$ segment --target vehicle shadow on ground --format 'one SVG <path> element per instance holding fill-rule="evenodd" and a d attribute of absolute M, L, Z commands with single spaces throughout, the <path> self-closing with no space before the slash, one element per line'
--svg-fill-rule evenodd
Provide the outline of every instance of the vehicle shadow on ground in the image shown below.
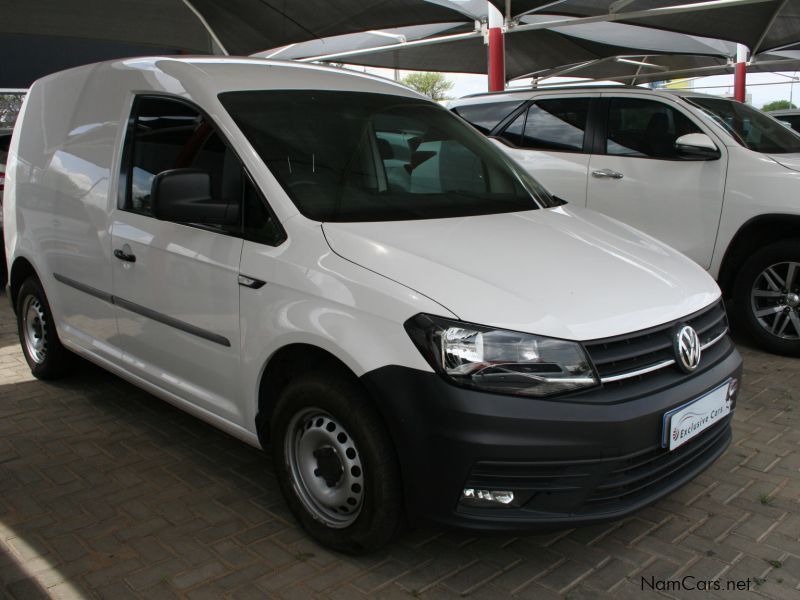
<path fill-rule="evenodd" d="M 112 592 L 124 579 L 134 590 L 160 584 L 177 593 L 192 582 L 181 577 L 197 566 L 233 574 L 246 566 L 255 580 L 295 562 L 324 569 L 338 561 L 363 572 L 390 558 L 413 564 L 434 555 L 445 563 L 470 561 L 463 549 L 470 537 L 422 530 L 409 531 L 384 550 L 362 557 L 341 556 L 314 543 L 297 525 L 280 494 L 271 461 L 263 451 L 253 448 L 93 365 L 81 360 L 72 377 L 55 382 L 26 381 L 0 385 L 0 555 L 0 579 L 8 593 L 30 596 L 46 592 L 36 580 L 94 593 Z M 414 550 L 421 542 L 428 547 L 423 557 Z M 152 564 L 165 567 L 146 572 Z M 510 539 L 502 538 L 492 545 L 501 545 Z M 7 335 L 0 346 L 8 347 Z"/>

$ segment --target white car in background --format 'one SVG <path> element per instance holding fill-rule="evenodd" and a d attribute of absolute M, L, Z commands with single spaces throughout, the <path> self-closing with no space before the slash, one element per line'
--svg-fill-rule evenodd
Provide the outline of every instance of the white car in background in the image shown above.
<path fill-rule="evenodd" d="M 800 132 L 800 109 L 779 109 L 781 110 L 770 111 L 765 113 L 785 124 L 796 132 Z"/>
<path fill-rule="evenodd" d="M 643 230 L 689 256 L 716 278 L 730 304 L 737 325 L 745 329 L 762 348 L 778 353 L 800 356 L 800 136 L 771 117 L 747 105 L 719 97 L 698 94 L 690 90 L 672 91 L 615 86 L 553 88 L 478 95 L 452 102 L 451 109 L 487 135 L 554 194 L 576 205 L 591 208 Z"/>
<path fill-rule="evenodd" d="M 0 130 L 0 242 L 2 242 L 3 236 L 3 223 L 2 210 L 5 182 L 5 175 L 7 158 L 12 135 L 12 130 Z M 0 243 L 0 288 L 5 287 L 7 280 L 7 269 L 4 244 Z"/>

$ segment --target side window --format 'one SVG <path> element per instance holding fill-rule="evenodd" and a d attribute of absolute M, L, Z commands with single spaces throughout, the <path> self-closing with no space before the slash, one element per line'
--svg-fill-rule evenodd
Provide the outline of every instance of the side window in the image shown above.
<path fill-rule="evenodd" d="M 242 235 L 242 208 L 244 189 L 244 170 L 238 158 L 199 111 L 185 103 L 167 98 L 143 97 L 135 100 L 123 160 L 123 176 L 121 182 L 120 209 L 152 216 L 151 195 L 153 181 L 158 174 L 172 169 L 198 169 L 210 174 L 211 197 L 214 201 L 231 205 L 229 214 L 240 215 L 229 225 L 219 226 L 205 225 L 201 227 L 235 235 Z"/>
<path fill-rule="evenodd" d="M 524 130 L 527 111 L 523 110 L 510 124 L 506 126 L 502 133 L 500 133 L 500 137 L 517 146 L 522 146 L 522 138 Z"/>
<path fill-rule="evenodd" d="M 612 98 L 609 102 L 606 147 L 606 153 L 612 155 L 673 160 L 680 159 L 673 145 L 677 138 L 688 133 L 701 133 L 700 129 L 687 116 L 668 105 L 658 101 L 633 98 Z"/>
<path fill-rule="evenodd" d="M 524 132 L 520 145 L 525 148 L 571 152 L 582 152 L 590 102 L 590 98 L 556 98 L 539 100 L 528 108 Z"/>
<path fill-rule="evenodd" d="M 152 183 L 156 175 L 167 170 L 191 166 L 197 156 L 203 154 L 206 164 L 214 146 L 206 144 L 211 128 L 204 124 L 201 115 L 186 104 L 162 98 L 139 98 L 135 103 L 127 141 L 129 155 L 128 188 L 124 193 L 122 208 L 147 215 L 152 213 L 150 201 Z"/>
<path fill-rule="evenodd" d="M 460 106 L 453 108 L 453 111 L 484 134 L 489 134 L 500 122 L 514 111 L 523 102 L 519 101 L 503 101 Z"/>
<path fill-rule="evenodd" d="M 239 215 L 238 224 L 222 226 L 201 225 L 206 229 L 216 230 L 268 245 L 279 245 L 285 238 L 285 234 L 263 197 L 244 169 L 238 158 L 208 120 L 197 110 L 185 103 L 167 98 L 143 97 L 135 101 L 123 159 L 123 175 L 121 179 L 120 208 L 145 215 L 152 215 L 150 199 L 153 180 L 159 173 L 174 169 L 200 169 L 210 174 L 212 200 L 237 206 L 234 213 Z"/>
<path fill-rule="evenodd" d="M 793 130 L 800 133 L 800 116 L 790 115 L 785 116 L 776 117 L 782 121 L 786 121 Z"/>

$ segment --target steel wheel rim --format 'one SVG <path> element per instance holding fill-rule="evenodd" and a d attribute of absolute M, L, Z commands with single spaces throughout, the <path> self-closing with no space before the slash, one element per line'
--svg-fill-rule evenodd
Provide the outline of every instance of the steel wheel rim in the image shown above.
<path fill-rule="evenodd" d="M 295 491 L 302 504 L 315 519 L 332 528 L 340 529 L 351 525 L 359 515 L 364 501 L 364 476 L 361 456 L 351 436 L 335 418 L 321 409 L 309 408 L 294 415 L 288 425 L 285 440 L 285 458 Z"/>
<path fill-rule="evenodd" d="M 787 261 L 773 264 L 762 271 L 756 278 L 751 289 L 751 310 L 760 326 L 768 333 L 778 338 L 791 341 L 800 340 L 800 262 Z"/>
<path fill-rule="evenodd" d="M 26 351 L 29 357 L 37 364 L 42 364 L 46 358 L 48 337 L 46 317 L 42 303 L 36 296 L 30 295 L 24 299 L 21 314 L 22 316 L 23 334 Z"/>

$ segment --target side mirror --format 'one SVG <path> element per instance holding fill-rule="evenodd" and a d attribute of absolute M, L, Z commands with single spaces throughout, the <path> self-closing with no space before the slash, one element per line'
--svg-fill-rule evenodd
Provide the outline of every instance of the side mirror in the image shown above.
<path fill-rule="evenodd" d="M 151 188 L 151 205 L 154 217 L 160 220 L 177 222 L 216 225 L 237 225 L 239 218 L 239 204 L 225 202 L 212 198 L 210 173 L 197 169 L 174 169 L 159 173 L 154 179 Z"/>
<path fill-rule="evenodd" d="M 690 133 L 679 137 L 675 142 L 674 146 L 677 153 L 680 157 L 689 160 L 712 160 L 720 158 L 721 154 L 718 148 L 708 135 L 701 133 Z"/>

